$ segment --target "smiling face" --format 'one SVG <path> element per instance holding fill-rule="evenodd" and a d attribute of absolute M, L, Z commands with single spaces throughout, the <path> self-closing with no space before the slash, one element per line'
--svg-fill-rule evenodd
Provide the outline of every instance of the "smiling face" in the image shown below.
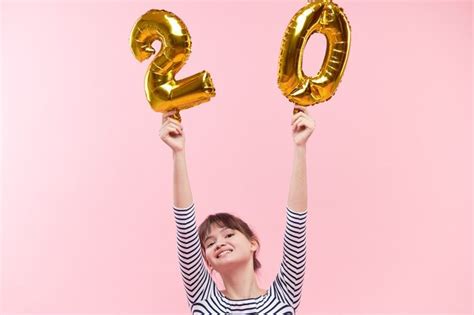
<path fill-rule="evenodd" d="M 214 223 L 211 224 L 209 232 L 202 243 L 206 261 L 208 265 L 220 273 L 224 272 L 228 269 L 235 266 L 243 264 L 253 263 L 254 254 L 258 248 L 258 242 L 254 239 L 249 239 L 237 229 L 232 229 L 225 226 Z"/>
<path fill-rule="evenodd" d="M 231 266 L 240 263 L 249 263 L 253 265 L 253 270 L 256 271 L 261 267 L 261 263 L 257 259 L 256 254 L 260 246 L 258 238 L 246 222 L 230 213 L 222 212 L 209 215 L 199 226 L 198 232 L 201 246 L 202 253 L 208 266 L 220 272 Z M 251 258 L 251 262 L 247 261 Z"/>

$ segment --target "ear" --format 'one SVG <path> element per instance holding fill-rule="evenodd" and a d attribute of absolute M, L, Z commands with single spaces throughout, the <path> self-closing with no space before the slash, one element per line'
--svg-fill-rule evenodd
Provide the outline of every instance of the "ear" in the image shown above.
<path fill-rule="evenodd" d="M 254 239 L 253 239 L 250 241 L 251 245 L 251 251 L 253 252 L 257 251 L 259 247 L 258 242 Z"/>

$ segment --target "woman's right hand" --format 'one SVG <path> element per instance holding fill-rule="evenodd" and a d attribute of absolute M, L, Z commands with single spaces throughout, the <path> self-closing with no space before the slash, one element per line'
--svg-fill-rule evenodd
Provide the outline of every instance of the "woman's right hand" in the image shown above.
<path fill-rule="evenodd" d="M 170 117 L 177 111 L 173 110 L 163 114 L 162 125 L 160 129 L 160 138 L 175 152 L 184 151 L 185 141 L 184 134 L 182 125 L 179 121 Z"/>

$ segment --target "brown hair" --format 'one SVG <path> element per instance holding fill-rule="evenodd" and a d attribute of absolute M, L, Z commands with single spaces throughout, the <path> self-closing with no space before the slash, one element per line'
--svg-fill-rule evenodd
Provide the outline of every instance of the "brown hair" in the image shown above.
<path fill-rule="evenodd" d="M 250 240 L 255 240 L 258 245 L 258 248 L 260 248 L 260 244 L 258 239 L 255 233 L 251 229 L 246 222 L 239 218 L 231 214 L 227 213 L 217 213 L 208 216 L 199 226 L 198 230 L 199 234 L 201 250 L 205 257 L 205 248 L 204 241 L 208 234 L 210 233 L 212 224 L 216 224 L 221 227 L 226 227 L 231 229 L 240 231 L 243 234 Z M 253 263 L 254 271 L 258 270 L 262 265 L 256 257 L 257 250 L 253 255 Z"/>

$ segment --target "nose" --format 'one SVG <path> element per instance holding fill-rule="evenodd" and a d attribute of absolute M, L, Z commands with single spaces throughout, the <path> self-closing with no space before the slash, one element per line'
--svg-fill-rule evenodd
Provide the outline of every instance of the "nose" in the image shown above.
<path fill-rule="evenodd" d="M 221 248 L 224 244 L 223 245 L 222 241 L 218 240 L 217 242 L 216 240 L 216 245 L 215 249 L 216 251 L 220 249 L 220 246 Z"/>

